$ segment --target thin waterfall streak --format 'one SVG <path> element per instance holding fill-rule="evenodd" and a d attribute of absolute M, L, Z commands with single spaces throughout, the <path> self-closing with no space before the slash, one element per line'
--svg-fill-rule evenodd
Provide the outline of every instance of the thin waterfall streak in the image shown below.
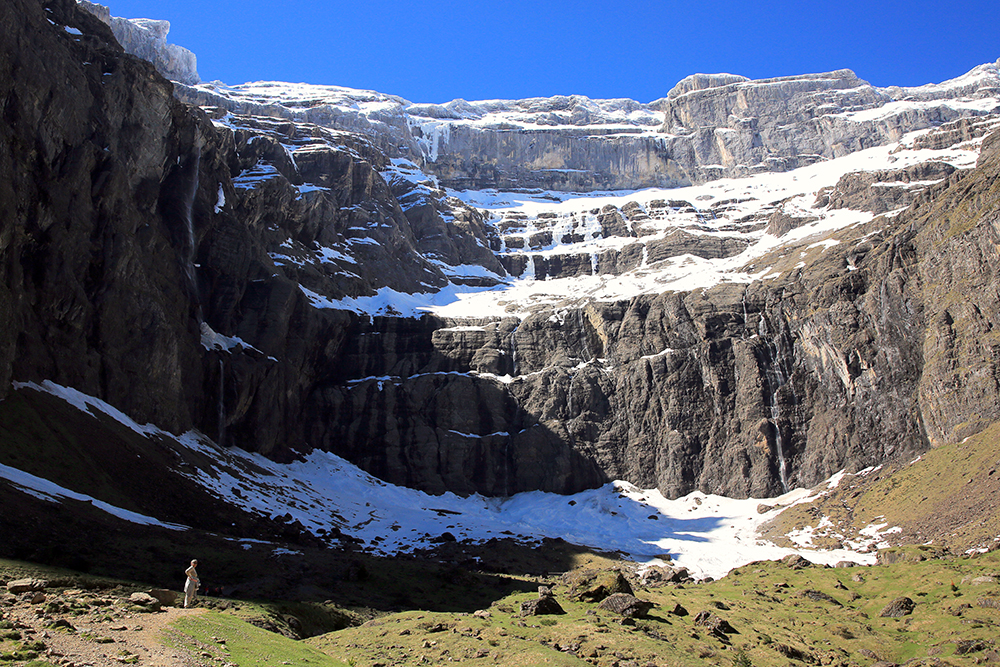
<path fill-rule="evenodd" d="M 218 430 L 218 445 L 221 447 L 225 445 L 226 416 L 224 402 L 224 361 L 220 356 L 219 363 L 219 373 L 218 396 L 217 410 Z"/>
<path fill-rule="evenodd" d="M 787 493 L 789 489 L 787 460 L 785 456 L 783 434 L 780 422 L 781 416 L 779 397 L 780 390 L 789 381 L 781 365 L 782 361 L 781 349 L 779 344 L 780 334 L 780 328 L 775 334 L 774 343 L 767 341 L 767 334 L 768 330 L 766 318 L 762 313 L 758 328 L 758 332 L 765 344 L 768 356 L 768 363 L 764 373 L 770 392 L 770 401 L 769 410 L 774 429 L 774 436 L 776 455 L 778 459 L 778 473 L 783 492 Z"/>

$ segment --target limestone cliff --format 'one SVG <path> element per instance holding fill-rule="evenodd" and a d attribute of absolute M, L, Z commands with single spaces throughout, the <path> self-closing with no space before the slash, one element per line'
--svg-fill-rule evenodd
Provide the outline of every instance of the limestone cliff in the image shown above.
<path fill-rule="evenodd" d="M 407 158 L 451 188 L 546 189 L 560 191 L 586 191 L 678 186 L 764 172 L 782 172 L 898 140 L 904 134 L 961 119 L 987 115 L 1000 107 L 1000 65 L 991 62 L 951 81 L 915 88 L 875 88 L 849 70 L 760 80 L 731 75 L 694 75 L 677 84 L 665 98 L 646 104 L 630 100 L 593 100 L 580 96 L 473 102 L 457 100 L 444 104 L 419 104 L 379 93 L 334 87 L 262 82 L 231 87 L 216 83 L 178 89 L 179 98 L 194 104 L 218 106 L 233 112 L 270 115 L 368 135 L 388 156 Z"/>
<path fill-rule="evenodd" d="M 166 78 L 183 84 L 194 85 L 200 82 L 197 70 L 197 60 L 195 54 L 186 48 L 167 42 L 167 36 L 170 30 L 170 21 L 147 19 L 129 19 L 118 17 L 112 17 L 108 7 L 85 0 L 77 0 L 80 7 L 96 16 L 111 28 L 117 40 L 128 53 L 148 61 Z"/>
<path fill-rule="evenodd" d="M 139 420 L 177 431 L 196 427 L 219 442 L 286 459 L 315 446 L 336 452 L 386 480 L 428 490 L 501 495 L 536 489 L 568 493 L 618 477 L 677 496 L 695 488 L 734 495 L 765 495 L 965 437 L 1000 418 L 997 285 L 1000 153 L 987 67 L 957 88 L 977 100 L 940 106 L 936 89 L 899 106 L 846 71 L 763 83 L 721 76 L 688 79 L 656 107 L 672 119 L 667 137 L 647 106 L 582 98 L 418 106 L 374 93 L 359 102 L 357 90 L 297 88 L 298 104 L 250 102 L 228 90 L 177 86 L 185 106 L 152 65 L 124 52 L 107 26 L 69 0 L 11 0 L 0 8 L 0 316 L 12 325 L 0 330 L 0 398 L 14 382 L 50 380 L 104 400 Z M 707 165 L 729 148 L 731 175 L 748 165 L 734 147 L 771 170 L 770 155 L 802 163 L 801 146 L 831 158 L 849 134 L 858 149 L 925 125 L 929 131 L 880 152 L 880 168 L 859 173 L 795 172 L 780 189 L 728 183 L 686 198 L 631 194 L 569 208 L 553 193 L 528 194 L 523 206 L 497 204 L 507 194 L 447 192 L 443 183 L 509 183 L 634 184 L 652 174 L 679 182 L 708 179 Z M 551 121 L 552 133 L 489 129 L 467 122 L 478 114 Z M 733 142 L 708 127 L 704 154 L 693 148 L 681 162 L 677 146 L 699 146 L 699 117 L 735 125 Z M 520 167 L 476 162 L 488 146 L 502 145 Z M 450 315 L 445 306 L 492 297 L 490 309 Z M 689 276 L 725 264 L 725 272 L 701 284 Z M 548 153 L 561 141 L 572 160 L 560 163 Z M 617 132 L 615 117 L 646 130 Z"/>

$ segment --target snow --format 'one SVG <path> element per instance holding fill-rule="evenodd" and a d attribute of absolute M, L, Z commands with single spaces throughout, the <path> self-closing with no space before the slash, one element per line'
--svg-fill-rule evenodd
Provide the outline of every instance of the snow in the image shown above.
<path fill-rule="evenodd" d="M 47 480 L 0 463 L 0 478 L 7 480 L 20 490 L 39 499 L 51 502 L 58 503 L 65 499 L 89 503 L 95 507 L 107 513 L 129 522 L 142 525 L 162 527 L 172 530 L 189 530 L 188 526 L 160 521 L 154 518 L 135 512 L 117 507 L 84 494 L 74 492 Z"/>
<path fill-rule="evenodd" d="M 312 532 L 335 526 L 361 540 L 368 551 L 385 555 L 408 552 L 414 548 L 431 546 L 433 538 L 447 531 L 460 540 L 482 541 L 514 535 L 527 542 L 556 537 L 604 551 L 619 552 L 640 563 L 656 563 L 656 557 L 669 553 L 674 564 L 688 568 L 695 576 L 721 577 L 733 568 L 756 560 L 777 559 L 791 553 L 801 553 L 815 563 L 833 564 L 844 559 L 872 565 L 875 554 L 861 554 L 846 550 L 807 550 L 779 547 L 758 538 L 757 529 L 776 513 L 758 514 L 759 499 L 736 500 L 697 492 L 676 500 L 666 500 L 657 490 L 643 490 L 622 481 L 570 496 L 538 492 L 518 494 L 509 498 L 461 497 L 449 493 L 437 496 L 384 483 L 332 454 L 318 451 L 295 463 L 284 465 L 234 449 L 219 451 L 201 445 L 200 451 L 218 458 L 212 473 L 196 472 L 189 475 L 225 500 L 277 517 L 288 513 Z M 505 432 L 480 435 L 457 433 L 465 438 L 506 437 Z M 803 497 L 801 492 L 776 499 L 779 504 Z M 234 486 L 241 488 L 238 498 L 231 493 Z"/>
<path fill-rule="evenodd" d="M 782 173 L 766 172 L 743 178 L 728 178 L 686 188 L 588 193 L 584 194 L 549 191 L 503 192 L 495 190 L 447 191 L 447 195 L 488 213 L 502 240 L 500 255 L 523 257 L 525 269 L 519 277 L 503 277 L 473 265 L 454 266 L 429 258 L 453 282 L 443 289 L 410 294 L 383 288 L 375 295 L 334 300 L 302 288 L 315 307 L 348 309 L 362 314 L 418 317 L 428 312 L 446 318 L 525 317 L 537 307 L 556 307 L 561 304 L 624 300 L 643 294 L 706 289 L 724 283 L 744 284 L 780 276 L 759 260 L 782 247 L 829 248 L 840 242 L 829 237 L 833 232 L 872 221 L 875 214 L 847 209 L 814 208 L 817 190 L 835 186 L 844 173 L 898 169 L 933 160 L 946 162 L 960 169 L 974 167 L 979 151 L 954 148 L 937 150 L 911 148 L 915 138 L 927 133 L 923 130 L 904 136 L 899 142 L 854 153 Z M 686 253 L 651 261 L 651 244 L 661 241 L 669 244 L 676 233 L 719 239 L 734 239 L 748 244 L 743 253 L 712 260 Z M 596 211 L 610 204 L 620 209 L 633 201 L 648 219 L 628 219 L 625 225 L 638 236 L 604 236 Z M 591 274 L 564 278 L 539 279 L 539 260 L 567 255 L 582 256 Z M 617 252 L 637 243 L 641 263 L 620 275 L 600 272 L 602 253 Z M 792 216 L 815 219 L 778 237 L 753 224 L 779 209 Z M 419 183 L 427 180 L 410 161 L 394 160 L 386 178 L 405 178 Z M 459 285 L 462 278 L 491 278 L 501 283 L 491 287 Z M 537 236 L 541 231 L 551 234 L 551 242 L 539 246 Z M 367 237 L 347 239 L 348 246 L 372 242 Z M 686 206 L 653 205 L 655 201 L 692 203 Z"/>
<path fill-rule="evenodd" d="M 804 536 L 797 548 L 780 547 L 759 537 L 759 528 L 777 515 L 782 507 L 810 500 L 844 477 L 842 472 L 814 491 L 797 489 L 775 499 L 733 499 L 696 492 L 675 500 L 666 499 L 656 490 L 644 490 L 622 480 L 570 496 L 540 492 L 522 493 L 506 498 L 462 497 L 449 493 L 438 496 L 385 483 L 331 453 L 316 451 L 291 464 L 281 464 L 234 447 L 222 449 L 195 431 L 177 437 L 148 425 L 140 426 L 112 406 L 76 391 L 47 381 L 41 384 L 19 383 L 14 387 L 50 393 L 93 415 L 101 411 L 139 433 L 173 440 L 177 449 L 199 454 L 178 471 L 227 503 L 270 517 L 290 515 L 308 530 L 323 538 L 333 526 L 362 541 L 362 548 L 374 554 L 392 555 L 432 546 L 434 538 L 447 531 L 460 540 L 482 541 L 512 537 L 532 544 L 548 536 L 606 552 L 618 552 L 637 563 L 658 564 L 669 553 L 673 565 L 687 567 L 695 577 L 721 577 L 734 568 L 759 560 L 774 560 L 795 552 L 818 564 L 834 564 L 844 559 L 866 565 L 876 562 L 870 546 L 897 530 L 885 524 L 873 524 L 853 543 L 859 551 L 810 549 Z M 114 507 L 7 466 L 0 466 L 0 475 L 25 492 L 49 501 L 63 497 L 86 501 L 125 520 L 175 529 L 185 528 Z M 462 438 L 505 438 L 508 433 L 475 434 L 454 432 Z M 282 547 L 268 544 L 276 555 L 295 554 Z M 237 541 L 246 549 L 261 541 L 241 538 Z M 757 508 L 763 502 L 776 508 L 761 514 Z"/>
<path fill-rule="evenodd" d="M 217 214 L 221 212 L 226 203 L 225 195 L 223 186 L 221 182 L 218 188 L 217 201 L 214 207 L 214 213 Z"/>
<path fill-rule="evenodd" d="M 234 349 L 240 350 L 240 348 L 260 352 L 259 350 L 242 339 L 235 336 L 225 336 L 214 331 L 206 322 L 201 322 L 201 343 L 204 348 L 209 351 L 216 350 L 230 352 Z"/>

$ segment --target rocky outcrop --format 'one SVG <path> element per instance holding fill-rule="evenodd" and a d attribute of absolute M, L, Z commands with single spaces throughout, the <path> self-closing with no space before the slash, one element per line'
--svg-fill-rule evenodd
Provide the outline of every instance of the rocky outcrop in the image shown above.
<path fill-rule="evenodd" d="M 232 112 L 275 116 L 368 135 L 389 157 L 409 159 L 449 188 L 473 189 L 585 191 L 677 186 L 770 171 L 785 171 L 894 141 L 908 132 L 987 114 L 1000 104 L 1000 65 L 991 62 L 955 80 L 917 88 L 875 88 L 848 70 L 760 80 L 731 75 L 694 75 L 678 83 L 665 98 L 644 105 L 631 100 L 593 100 L 580 96 L 475 102 L 457 100 L 443 105 L 415 104 L 391 95 L 332 87 L 261 83 L 230 87 L 213 84 L 177 88 L 180 98 L 192 104 L 217 106 Z"/>
<path fill-rule="evenodd" d="M 0 132 L 0 314 L 11 325 L 0 331 L 0 397 L 16 382 L 49 380 L 104 400 L 136 419 L 176 431 L 197 428 L 216 440 L 286 460 L 311 447 L 333 451 L 387 481 L 432 491 L 500 495 L 532 490 L 571 492 L 621 478 L 675 497 L 695 489 L 732 495 L 767 495 L 967 436 L 1000 418 L 1000 355 L 992 333 L 1000 324 L 996 262 L 1000 138 L 987 137 L 976 169 L 958 173 L 940 164 L 845 178 L 824 196 L 827 207 L 847 206 L 894 213 L 817 239 L 789 242 L 744 269 L 768 279 L 723 281 L 704 289 L 529 306 L 516 317 L 497 312 L 480 318 L 400 317 L 408 299 L 453 283 L 489 287 L 511 275 L 536 278 L 614 276 L 671 258 L 735 258 L 751 233 L 783 233 L 809 221 L 783 201 L 766 203 L 749 219 L 710 227 L 733 200 L 702 209 L 682 200 L 600 206 L 580 214 L 493 219 L 446 194 L 432 174 L 451 163 L 459 180 L 490 146 L 503 145 L 517 165 L 564 142 L 573 158 L 595 165 L 634 140 L 640 154 L 621 153 L 613 178 L 673 173 L 674 166 L 628 170 L 645 159 L 642 146 L 695 146 L 701 117 L 737 125 L 735 136 L 684 157 L 695 170 L 729 150 L 731 174 L 743 168 L 734 146 L 763 163 L 807 144 L 836 155 L 848 125 L 875 133 L 856 136 L 859 147 L 934 120 L 933 105 L 887 120 L 849 120 L 887 100 L 847 72 L 755 83 L 732 77 L 695 77 L 658 105 L 677 119 L 670 138 L 616 132 L 609 120 L 614 113 L 649 119 L 648 110 L 620 101 L 602 107 L 583 99 L 416 108 L 412 113 L 465 128 L 433 131 L 399 112 L 405 102 L 373 97 L 369 116 L 310 98 L 297 107 L 246 102 L 200 86 L 180 93 L 216 105 L 202 110 L 184 106 L 150 64 L 122 52 L 107 26 L 68 0 L 12 0 L 0 9 L 0 98 L 6 100 Z M 472 122 L 491 114 L 549 120 L 554 136 L 508 132 Z M 982 126 L 958 122 L 938 141 L 972 141 L 984 136 Z M 558 247 L 609 238 L 618 244 L 592 255 Z M 663 216 L 683 214 L 686 224 L 659 236 L 649 231 Z M 528 170 L 570 169 L 545 159 Z M 770 125 L 774 104 L 787 125 Z M 974 90 L 988 90 L 988 67 Z M 327 92 L 354 100 L 358 91 Z M 364 131 L 330 129 L 346 122 Z M 531 255 L 502 252 L 518 245 Z M 900 188 L 872 187 L 886 179 Z"/>
<path fill-rule="evenodd" d="M 85 0 L 77 0 L 79 6 L 97 17 L 111 28 L 117 40 L 128 53 L 148 61 L 166 78 L 188 85 L 194 85 L 200 82 L 197 70 L 197 62 L 195 54 L 186 48 L 166 42 L 170 27 L 169 20 L 129 19 L 111 16 L 108 7 Z"/>
<path fill-rule="evenodd" d="M 739 176 L 759 171 L 784 171 L 899 139 L 906 132 L 940 125 L 964 116 L 983 112 L 950 104 L 946 101 L 971 96 L 980 98 L 995 97 L 1000 80 L 1000 67 L 994 64 L 974 69 L 965 85 L 944 84 L 918 89 L 876 89 L 849 70 L 754 81 L 732 77 L 702 77 L 695 86 L 686 79 L 667 95 L 663 132 L 678 136 L 671 145 L 671 156 L 695 175 L 693 181 L 703 181 L 715 176 Z M 894 104 L 900 98 L 909 102 Z"/>

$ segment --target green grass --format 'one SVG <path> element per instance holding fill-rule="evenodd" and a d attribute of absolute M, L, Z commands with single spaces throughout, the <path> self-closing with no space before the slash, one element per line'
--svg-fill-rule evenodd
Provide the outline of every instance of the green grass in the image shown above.
<path fill-rule="evenodd" d="M 488 619 L 473 615 L 412 611 L 385 616 L 364 625 L 306 640 L 329 655 L 361 665 L 388 664 L 415 665 L 453 661 L 464 663 L 514 665 L 589 664 L 605 666 L 632 661 L 640 665 L 746 665 L 783 667 L 788 664 L 865 665 L 880 659 L 899 663 L 942 658 L 953 664 L 976 664 L 990 650 L 997 651 L 996 637 L 1000 635 L 1000 612 L 979 604 L 995 588 L 959 583 L 969 577 L 1000 570 L 1000 553 L 972 557 L 904 562 L 868 568 L 844 569 L 813 567 L 795 571 L 778 562 L 753 563 L 716 582 L 637 590 L 638 596 L 658 604 L 648 617 L 631 625 L 592 604 L 571 600 L 566 586 L 557 580 L 549 581 L 566 615 L 522 618 L 518 614 L 520 602 L 536 596 L 532 593 L 515 593 L 492 604 Z M 729 622 L 737 632 L 720 639 L 694 621 L 699 611 L 707 611 Z M 918 605 L 912 614 L 899 619 L 878 616 L 889 602 L 905 595 Z M 965 656 L 956 654 L 958 641 L 981 641 L 988 648 Z M 837 603 L 805 597 L 806 590 L 827 594 Z M 678 603 L 690 613 L 681 617 L 669 613 Z"/>
<path fill-rule="evenodd" d="M 349 665 L 351 663 L 328 656 L 310 645 L 257 627 L 234 615 L 210 611 L 203 614 L 183 617 L 173 624 L 167 632 L 167 643 L 175 647 L 189 651 L 197 658 L 207 663 L 214 663 L 214 658 L 243 667 L 272 667 L 283 664 L 304 665 L 319 667 L 337 667 Z"/>

